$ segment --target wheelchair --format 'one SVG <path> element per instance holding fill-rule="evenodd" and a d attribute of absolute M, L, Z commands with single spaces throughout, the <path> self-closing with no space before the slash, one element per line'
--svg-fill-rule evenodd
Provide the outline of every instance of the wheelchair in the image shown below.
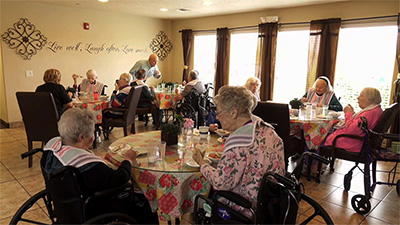
<path fill-rule="evenodd" d="M 400 155 L 395 155 L 390 148 L 381 148 L 382 140 L 386 139 L 399 142 L 400 138 L 399 134 L 394 134 L 378 133 L 372 130 L 368 129 L 368 123 L 366 117 L 361 117 L 362 121 L 361 128 L 365 134 L 364 137 L 362 150 L 359 155 L 359 160 L 356 161 L 356 165 L 344 176 L 344 185 L 346 192 L 350 189 L 352 177 L 352 172 L 355 168 L 359 168 L 364 174 L 364 187 L 365 195 L 359 194 L 352 197 L 351 202 L 352 207 L 358 214 L 367 214 L 371 209 L 370 199 L 372 198 L 372 193 L 377 185 L 381 185 L 396 186 L 397 195 L 400 196 L 400 178 L 395 181 L 397 170 L 397 166 L 400 161 Z M 376 166 L 378 161 L 394 162 L 394 166 L 391 170 L 387 171 L 388 177 L 386 182 L 378 181 L 376 179 Z M 363 170 L 358 166 L 359 162 L 364 163 L 364 168 Z M 372 183 L 371 180 L 371 171 L 372 173 Z M 372 163 L 372 172 L 370 166 Z"/>
<path fill-rule="evenodd" d="M 315 218 L 321 218 L 327 224 L 333 224 L 332 220 L 328 214 L 320 204 L 304 193 L 304 187 L 299 180 L 302 172 L 304 159 L 306 155 L 312 158 L 327 164 L 328 160 L 314 153 L 304 152 L 301 156 L 296 167 L 292 173 L 288 173 L 284 176 L 274 173 L 268 172 L 263 176 L 257 198 L 257 206 L 253 208 L 251 202 L 239 195 L 235 193 L 227 191 L 215 191 L 210 199 L 201 195 L 196 196 L 195 200 L 193 218 L 196 224 L 296 224 L 299 206 L 299 201 L 304 201 L 310 205 L 314 211 L 311 215 L 299 224 L 308 224 Z M 247 211 L 251 216 L 245 214 L 234 209 L 230 203 L 233 203 Z"/>
<path fill-rule="evenodd" d="M 41 164 L 42 173 L 45 181 L 46 189 L 39 192 L 26 201 L 17 211 L 11 220 L 10 224 L 26 223 L 37 224 L 111 224 L 117 222 L 121 224 L 138 224 L 135 220 L 126 214 L 118 212 L 102 212 L 98 211 L 97 207 L 93 207 L 99 202 L 105 199 L 118 198 L 123 198 L 130 190 L 132 186 L 131 181 L 119 187 L 94 193 L 85 198 L 80 186 L 79 174 L 76 168 L 68 166 L 63 167 L 48 175 L 44 170 L 44 164 L 47 154 L 43 153 Z M 44 205 L 48 217 L 45 221 L 29 219 L 26 213 L 34 204 Z M 22 159 L 44 151 L 41 149 L 34 149 L 21 155 Z"/>

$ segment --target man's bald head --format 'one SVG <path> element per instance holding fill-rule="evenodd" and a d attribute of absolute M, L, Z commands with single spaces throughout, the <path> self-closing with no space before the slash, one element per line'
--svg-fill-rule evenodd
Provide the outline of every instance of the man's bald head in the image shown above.
<path fill-rule="evenodd" d="M 158 58 L 156 54 L 151 54 L 149 57 L 149 62 L 151 66 L 152 67 L 156 66 L 158 61 Z"/>

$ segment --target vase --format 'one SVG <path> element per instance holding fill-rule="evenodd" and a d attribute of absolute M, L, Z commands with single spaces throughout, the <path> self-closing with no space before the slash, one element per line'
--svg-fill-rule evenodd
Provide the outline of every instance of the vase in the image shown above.
<path fill-rule="evenodd" d="M 164 133 L 166 132 L 161 132 L 161 140 L 166 142 L 167 147 L 168 146 L 175 145 L 178 143 L 178 135 L 174 134 Z"/>

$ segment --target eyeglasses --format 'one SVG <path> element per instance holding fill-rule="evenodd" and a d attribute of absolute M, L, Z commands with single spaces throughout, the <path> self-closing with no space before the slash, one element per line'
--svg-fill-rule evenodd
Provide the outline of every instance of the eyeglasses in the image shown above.
<path fill-rule="evenodd" d="M 216 112 L 216 116 L 220 117 L 225 113 L 227 112 L 222 110 L 220 111 L 217 110 Z"/>

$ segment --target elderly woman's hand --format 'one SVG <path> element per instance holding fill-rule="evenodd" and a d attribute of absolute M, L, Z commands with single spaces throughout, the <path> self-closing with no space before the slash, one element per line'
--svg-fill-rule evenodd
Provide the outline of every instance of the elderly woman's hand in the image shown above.
<path fill-rule="evenodd" d="M 209 128 L 211 132 L 215 132 L 218 128 L 218 124 L 216 122 L 215 124 L 211 124 L 210 123 Z"/>
<path fill-rule="evenodd" d="M 301 102 L 304 102 L 302 103 L 307 102 L 307 98 L 303 97 L 301 98 Z"/>
<path fill-rule="evenodd" d="M 354 109 L 349 103 L 343 110 L 344 114 L 345 113 L 351 112 L 350 113 L 354 114 Z"/>
<path fill-rule="evenodd" d="M 193 152 L 193 157 L 192 155 L 193 160 L 197 162 L 200 166 L 204 164 L 208 164 L 207 163 L 204 159 L 204 153 L 200 153 L 202 152 L 198 149 L 195 149 Z"/>
<path fill-rule="evenodd" d="M 132 164 L 130 165 L 135 165 L 136 163 L 137 154 L 136 151 L 135 151 L 131 149 L 129 150 L 123 155 L 126 161 L 127 160 Z"/>

